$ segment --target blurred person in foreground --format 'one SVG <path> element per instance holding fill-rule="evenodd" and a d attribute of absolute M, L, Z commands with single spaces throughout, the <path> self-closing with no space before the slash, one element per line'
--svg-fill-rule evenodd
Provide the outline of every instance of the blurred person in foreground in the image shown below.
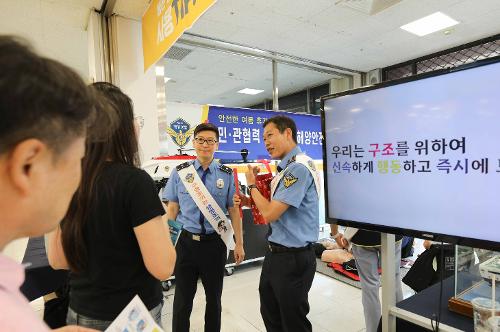
<path fill-rule="evenodd" d="M 39 236 L 54 229 L 66 213 L 71 199 L 79 184 L 81 175 L 81 160 L 84 156 L 87 127 L 94 111 L 94 99 L 92 93 L 74 71 L 59 62 L 39 56 L 22 40 L 8 36 L 0 36 L 0 123 L 0 251 L 10 242 L 18 238 Z M 24 268 L 0 253 L 0 331 L 50 331 L 40 319 L 18 289 L 24 281 Z M 75 331 L 86 332 L 94 330 L 72 326 L 66 326 L 56 331 Z"/>

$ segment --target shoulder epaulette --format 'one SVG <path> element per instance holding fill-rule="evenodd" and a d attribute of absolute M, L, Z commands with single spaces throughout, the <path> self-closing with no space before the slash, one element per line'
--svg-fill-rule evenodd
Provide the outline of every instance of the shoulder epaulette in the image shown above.
<path fill-rule="evenodd" d="M 233 172 L 233 170 L 229 167 L 221 164 L 220 166 L 219 164 L 219 169 L 224 172 L 228 174 L 232 174 Z"/>
<path fill-rule="evenodd" d="M 191 164 L 190 162 L 187 162 L 183 163 L 179 165 L 176 166 L 176 170 L 179 171 L 185 168 L 190 166 Z"/>
<path fill-rule="evenodd" d="M 291 158 L 290 158 L 285 167 L 285 168 L 292 163 L 296 161 L 296 155 L 294 156 Z"/>

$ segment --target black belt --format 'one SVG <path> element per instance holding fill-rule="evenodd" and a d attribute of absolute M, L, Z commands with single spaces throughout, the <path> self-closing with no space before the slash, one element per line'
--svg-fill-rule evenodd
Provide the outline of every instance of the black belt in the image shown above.
<path fill-rule="evenodd" d="M 309 250 L 312 248 L 312 244 L 309 244 L 303 247 L 288 247 L 278 244 L 271 242 L 269 242 L 268 246 L 269 250 L 273 253 L 278 253 L 295 252 L 299 252 Z"/>
<path fill-rule="evenodd" d="M 215 232 L 208 234 L 204 234 L 192 233 L 182 228 L 181 235 L 195 241 L 207 241 L 216 239 L 220 236 Z"/>

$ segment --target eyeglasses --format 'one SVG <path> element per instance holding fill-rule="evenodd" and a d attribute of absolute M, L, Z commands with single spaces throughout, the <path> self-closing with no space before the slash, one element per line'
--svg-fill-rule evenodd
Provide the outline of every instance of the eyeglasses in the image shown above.
<path fill-rule="evenodd" d="M 205 143 L 207 143 L 209 145 L 213 145 L 218 142 L 216 141 L 218 140 L 211 139 L 207 139 L 199 137 L 194 138 L 194 139 L 198 144 L 203 145 Z"/>
<path fill-rule="evenodd" d="M 144 117 L 142 116 L 135 116 L 134 119 L 137 123 L 140 129 L 143 129 L 144 125 Z"/>

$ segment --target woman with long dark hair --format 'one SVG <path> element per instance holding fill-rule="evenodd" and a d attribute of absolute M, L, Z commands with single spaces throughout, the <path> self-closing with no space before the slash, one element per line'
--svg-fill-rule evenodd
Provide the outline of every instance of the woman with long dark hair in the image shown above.
<path fill-rule="evenodd" d="M 67 322 L 104 330 L 137 293 L 157 322 L 160 323 L 163 298 L 160 280 L 165 280 L 172 274 L 176 256 L 166 224 L 162 219 L 165 212 L 153 181 L 146 172 L 138 168 L 140 163 L 138 155 L 137 128 L 134 124 L 132 100 L 117 87 L 109 83 L 101 82 L 91 85 L 108 106 L 109 117 L 116 117 L 117 125 L 108 139 L 88 140 L 86 155 L 82 161 L 82 181 L 59 228 L 49 236 L 49 262 L 54 269 L 71 269 L 69 310 Z"/>

